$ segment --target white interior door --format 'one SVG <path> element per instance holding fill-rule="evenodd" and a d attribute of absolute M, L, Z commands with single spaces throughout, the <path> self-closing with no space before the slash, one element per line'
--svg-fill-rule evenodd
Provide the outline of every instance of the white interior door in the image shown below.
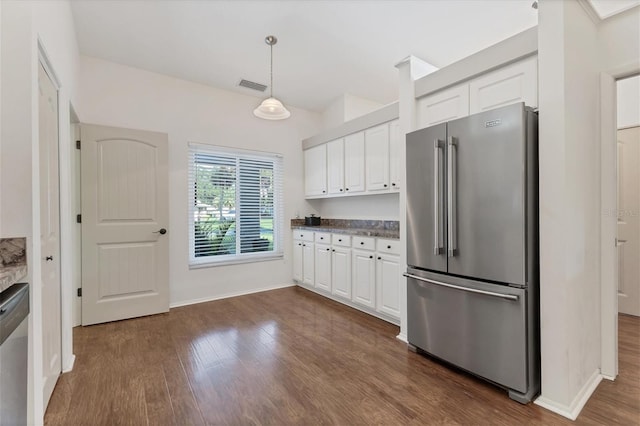
<path fill-rule="evenodd" d="M 61 319 L 60 252 L 59 182 L 58 151 L 58 98 L 57 89 L 40 63 L 38 76 L 39 86 L 39 145 L 40 167 L 40 204 L 41 246 L 42 254 L 41 265 L 42 295 L 43 364 L 43 393 L 45 410 L 61 371 Z"/>
<path fill-rule="evenodd" d="M 618 270 L 618 308 L 620 313 L 640 316 L 640 127 L 618 130 Z"/>
<path fill-rule="evenodd" d="M 168 218 L 168 139 L 166 134 L 82 124 L 81 128 L 82 230 L 82 324 L 86 325 L 124 319 L 165 312 L 169 310 L 169 282 L 168 251 L 169 247 Z"/>

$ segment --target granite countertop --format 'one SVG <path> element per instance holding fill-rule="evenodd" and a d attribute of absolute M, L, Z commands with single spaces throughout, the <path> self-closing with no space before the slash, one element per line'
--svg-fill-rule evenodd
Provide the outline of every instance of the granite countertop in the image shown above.
<path fill-rule="evenodd" d="M 393 239 L 399 239 L 399 221 L 365 220 L 329 219 L 322 219 L 320 226 L 304 226 L 304 219 L 291 219 L 291 229 L 302 229 L 317 232 L 321 232 L 338 233 L 352 235 L 374 237 Z"/>
<path fill-rule="evenodd" d="M 0 293 L 23 278 L 27 275 L 26 250 L 26 238 L 5 238 L 0 240 Z"/>

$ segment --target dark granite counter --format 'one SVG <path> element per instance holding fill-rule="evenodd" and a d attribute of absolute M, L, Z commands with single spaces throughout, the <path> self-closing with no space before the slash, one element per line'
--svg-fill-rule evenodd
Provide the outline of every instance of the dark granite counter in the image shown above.
<path fill-rule="evenodd" d="M 304 219 L 291 219 L 291 229 L 303 229 L 316 232 L 325 232 L 346 234 L 351 235 L 375 237 L 393 239 L 399 239 L 399 221 L 367 220 L 331 219 L 321 219 L 321 224 L 318 226 L 305 226 Z"/>
<path fill-rule="evenodd" d="M 0 240 L 0 293 L 23 278 L 27 275 L 26 248 L 26 238 L 6 238 Z"/>

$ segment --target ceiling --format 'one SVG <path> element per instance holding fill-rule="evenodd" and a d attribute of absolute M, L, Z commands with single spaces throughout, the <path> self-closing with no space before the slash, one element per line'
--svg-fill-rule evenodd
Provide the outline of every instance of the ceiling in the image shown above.
<path fill-rule="evenodd" d="M 640 0 L 589 0 L 594 9 L 602 20 L 619 13 L 636 6 L 640 5 Z"/>
<path fill-rule="evenodd" d="M 112 1 L 74 0 L 72 6 L 80 50 L 82 54 L 262 98 L 265 94 L 237 86 L 242 78 L 265 84 L 269 83 L 269 48 L 264 42 L 265 35 L 274 34 L 280 40 L 274 48 L 274 94 L 286 104 L 320 112 L 346 92 L 384 104 L 397 100 L 397 71 L 393 65 L 411 54 L 439 67 L 447 65 L 537 24 L 537 11 L 531 7 L 532 0 L 525 0 L 319 1 L 240 1 L 236 0 L 200 1 Z"/>

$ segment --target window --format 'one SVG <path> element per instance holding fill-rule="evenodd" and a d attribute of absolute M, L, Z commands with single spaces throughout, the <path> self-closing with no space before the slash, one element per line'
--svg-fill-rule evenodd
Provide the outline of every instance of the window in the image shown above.
<path fill-rule="evenodd" d="M 197 144 L 189 144 L 189 210 L 190 232 L 190 266 L 246 262 L 283 256 L 282 242 L 282 158 L 279 154 L 261 153 Z"/>

